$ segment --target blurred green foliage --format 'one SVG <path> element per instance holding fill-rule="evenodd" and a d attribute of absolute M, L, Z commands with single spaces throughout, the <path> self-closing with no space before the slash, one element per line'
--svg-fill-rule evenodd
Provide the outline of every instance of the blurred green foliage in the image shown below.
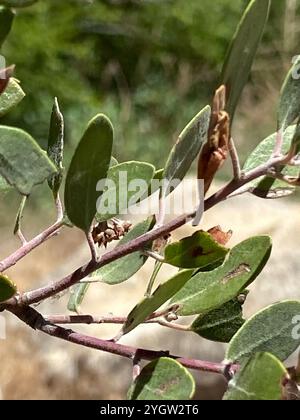
<path fill-rule="evenodd" d="M 8 62 L 17 64 L 16 75 L 21 81 L 27 96 L 21 105 L 5 119 L 4 123 L 21 126 L 30 132 L 45 148 L 51 110 L 54 96 L 58 96 L 67 123 L 67 143 L 76 144 L 88 120 L 97 112 L 103 112 L 109 115 L 116 128 L 116 155 L 121 160 L 136 158 L 148 160 L 158 166 L 163 163 L 174 137 L 211 97 L 212 88 L 216 87 L 219 71 L 229 43 L 247 0 L 40 0 L 33 7 L 18 10 L 11 34 L 5 44 L 3 50 Z M 272 36 L 277 31 L 284 1 L 275 0 L 276 5 L 272 13 Z M 270 30 L 265 39 L 269 46 L 272 42 Z"/>

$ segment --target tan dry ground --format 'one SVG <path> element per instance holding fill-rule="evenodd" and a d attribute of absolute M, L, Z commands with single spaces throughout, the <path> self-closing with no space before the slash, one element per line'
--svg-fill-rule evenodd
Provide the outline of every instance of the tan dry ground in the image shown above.
<path fill-rule="evenodd" d="M 7 327 L 7 339 L 0 342 L 0 356 L 2 361 L 0 372 L 0 383 L 3 399 L 78 399 L 102 399 L 125 398 L 131 375 L 131 366 L 129 361 L 114 356 L 64 343 L 32 331 L 20 324 L 12 316 L 6 315 Z M 273 254 L 270 262 L 253 287 L 245 307 L 247 316 L 269 304 L 282 299 L 300 298 L 299 282 L 300 266 L 300 252 L 299 247 L 300 227 L 299 206 L 289 201 L 265 201 L 249 196 L 244 196 L 222 204 L 206 214 L 201 227 L 206 228 L 221 224 L 224 229 L 231 229 L 235 232 L 231 244 L 232 245 L 252 235 L 270 234 L 274 242 Z M 60 237 L 54 238 L 9 272 L 22 290 L 49 282 L 61 277 L 87 259 L 87 248 L 80 246 L 81 234 L 72 229 L 63 233 Z M 160 350 L 168 349 L 177 354 L 221 362 L 224 354 L 224 346 L 208 342 L 192 334 L 171 331 L 154 326 L 142 326 L 121 341 L 125 343 Z M 142 270 L 132 279 L 122 285 L 113 287 L 101 284 L 93 285 L 90 289 L 84 304 L 83 311 L 101 315 L 112 313 L 116 315 L 126 315 L 138 299 L 142 298 L 153 263 L 149 261 Z M 220 398 L 224 384 L 223 380 L 211 375 L 196 373 L 195 376 L 199 384 L 198 398 Z M 96 326 L 75 327 L 75 329 L 100 337 L 110 338 L 118 331 L 118 327 Z M 67 296 L 60 299 L 46 302 L 38 308 L 44 313 L 64 313 Z M 191 234 L 192 228 L 188 226 L 176 233 L 176 238 Z M 167 266 L 162 272 L 161 279 L 167 279 L 175 270 Z M 7 238 L 7 232 L 3 232 L 3 238 Z M 1 256 L 5 253 L 2 247 Z"/>

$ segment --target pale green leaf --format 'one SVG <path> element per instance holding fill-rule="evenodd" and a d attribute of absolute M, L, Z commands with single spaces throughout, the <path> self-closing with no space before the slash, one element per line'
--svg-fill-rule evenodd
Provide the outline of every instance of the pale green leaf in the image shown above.
<path fill-rule="evenodd" d="M 270 352 L 282 361 L 286 360 L 300 345 L 299 321 L 300 309 L 300 301 L 285 301 L 270 306 L 259 312 L 246 322 L 243 326 L 232 339 L 226 354 L 226 360 L 236 361 L 240 362 L 252 355 L 258 352 Z"/>
<path fill-rule="evenodd" d="M 228 390 L 224 396 L 223 400 L 282 400 L 282 382 L 287 373 L 286 369 L 276 357 L 268 353 L 258 353 L 249 359 L 241 368 L 229 383 Z"/>
<path fill-rule="evenodd" d="M 133 400 L 187 400 L 193 397 L 195 390 L 195 383 L 193 378 L 189 371 L 178 362 L 170 358 L 162 357 L 152 362 L 145 366 L 128 391 L 128 399 Z"/>
<path fill-rule="evenodd" d="M 222 83 L 226 85 L 227 91 L 227 110 L 231 118 L 233 118 L 240 96 L 248 80 L 251 71 L 252 65 L 258 49 L 268 17 L 271 0 L 252 0 L 249 4 L 240 22 L 229 49 L 225 61 L 222 73 Z"/>
<path fill-rule="evenodd" d="M 173 148 L 170 154 L 165 167 L 162 177 L 165 181 L 162 191 L 162 196 L 164 196 L 174 189 L 171 181 L 180 181 L 185 177 L 193 162 L 198 155 L 203 144 L 207 141 L 207 137 L 211 113 L 211 109 L 208 105 L 196 116 L 194 118 L 181 133 L 176 144 Z"/>
<path fill-rule="evenodd" d="M 228 343 L 236 333 L 243 325 L 245 321 L 243 317 L 242 305 L 237 298 L 224 304 L 220 307 L 209 312 L 207 314 L 201 315 L 192 323 L 191 330 L 202 337 L 211 341 Z"/>
<path fill-rule="evenodd" d="M 18 105 L 22 100 L 25 96 L 25 94 L 21 87 L 16 79 L 12 78 L 11 77 L 4 91 L 0 96 L 0 117 L 4 116 L 6 114 L 11 111 L 11 109 Z"/>
<path fill-rule="evenodd" d="M 277 126 L 278 131 L 281 130 L 285 131 L 285 129 L 293 123 L 296 119 L 300 117 L 300 77 L 299 73 L 300 63 L 300 57 L 298 57 L 288 74 L 281 89 L 280 100 L 278 109 Z"/>
<path fill-rule="evenodd" d="M 72 223 L 86 232 L 89 230 L 96 213 L 97 200 L 101 196 L 101 192 L 97 191 L 97 185 L 99 181 L 106 178 L 110 163 L 113 140 L 113 128 L 109 119 L 101 113 L 91 120 L 76 150 L 66 177 L 65 196 L 65 204 L 67 215 Z"/>
<path fill-rule="evenodd" d="M 101 192 L 101 196 L 97 203 L 97 210 L 96 219 L 100 222 L 108 220 L 118 215 L 123 215 L 130 206 L 138 203 L 148 190 L 155 172 L 154 166 L 150 164 L 142 162 L 131 161 L 119 164 L 112 167 L 108 170 L 106 182 L 102 186 L 98 185 L 97 190 Z"/>
<path fill-rule="evenodd" d="M 193 273 L 193 270 L 183 270 L 166 282 L 158 287 L 153 294 L 149 297 L 144 298 L 130 313 L 127 318 L 127 320 L 122 329 L 123 334 L 127 334 L 143 322 L 154 312 L 158 309 L 180 290 L 187 282 L 191 277 Z"/>
<path fill-rule="evenodd" d="M 31 136 L 22 130 L 12 127 L 0 126 L 0 173 L 10 185 L 16 188 L 22 195 L 29 195 L 34 186 L 40 184 L 56 172 L 55 166 Z"/>
<path fill-rule="evenodd" d="M 225 303 L 238 296 L 249 284 L 253 282 L 260 273 L 268 260 L 271 252 L 271 239 L 266 236 L 257 236 L 244 241 L 232 249 L 221 266 L 212 271 L 206 272 L 200 272 L 193 276 L 178 293 L 171 299 L 171 304 L 179 305 L 179 309 L 177 313 L 184 316 L 202 314 L 219 307 Z"/>

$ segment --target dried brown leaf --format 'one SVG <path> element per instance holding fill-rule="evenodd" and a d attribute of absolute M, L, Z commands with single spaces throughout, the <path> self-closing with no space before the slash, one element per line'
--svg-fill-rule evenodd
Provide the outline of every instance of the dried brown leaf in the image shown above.
<path fill-rule="evenodd" d="M 213 100 L 212 113 L 207 143 L 204 146 L 200 154 L 198 166 L 198 179 L 204 179 L 204 192 L 207 193 L 214 178 L 219 169 L 222 167 L 228 156 L 229 147 L 228 147 L 230 136 L 230 118 L 228 114 L 225 110 L 226 102 L 226 88 L 223 84 L 216 92 Z"/>

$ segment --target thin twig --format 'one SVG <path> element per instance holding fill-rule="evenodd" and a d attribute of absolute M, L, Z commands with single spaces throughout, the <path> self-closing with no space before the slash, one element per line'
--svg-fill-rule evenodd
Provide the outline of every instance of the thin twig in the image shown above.
<path fill-rule="evenodd" d="M 9 268 L 15 265 L 16 263 L 38 247 L 53 235 L 58 232 L 63 225 L 63 221 L 62 223 L 61 219 L 31 240 L 24 245 L 8 257 L 4 259 L 4 260 L 0 262 L 0 272 L 3 272 Z"/>
<path fill-rule="evenodd" d="M 108 252 L 102 256 L 100 262 L 91 261 L 64 278 L 50 285 L 20 295 L 18 300 L 14 298 L 10 299 L 7 303 L 0 305 L 0 309 L 7 305 L 29 305 L 38 303 L 55 295 L 64 291 L 102 267 L 110 263 L 134 252 L 145 248 L 148 244 L 161 237 L 171 232 L 176 230 L 184 225 L 190 220 L 195 217 L 196 211 L 182 215 L 160 227 L 153 230 L 125 244 L 119 246 Z M 270 168 L 280 165 L 287 157 L 272 158 L 267 162 L 250 171 L 239 180 L 233 180 L 223 188 L 206 200 L 204 206 L 205 211 L 209 210 L 217 204 L 225 200 L 236 191 L 250 182 L 258 178 L 267 174 Z M 18 253 L 15 263 L 22 258 Z M 3 271 L 3 261 L 0 265 L 0 272 Z M 43 238 L 39 243 L 44 242 Z M 12 264 L 10 259 L 9 264 Z"/>
<path fill-rule="evenodd" d="M 282 128 L 277 132 L 276 136 L 276 140 L 274 149 L 272 158 L 273 157 L 274 158 L 278 157 L 282 154 L 283 138 L 284 133 Z"/>
<path fill-rule="evenodd" d="M 164 263 L 165 260 L 163 256 L 157 253 L 152 251 L 144 250 L 143 253 L 144 255 L 149 257 L 155 260 L 155 261 L 160 263 Z"/>
<path fill-rule="evenodd" d="M 91 253 L 91 257 L 93 262 L 97 262 L 98 258 L 96 246 L 94 240 L 92 233 L 92 231 L 89 231 L 86 235 L 87 240 Z"/>
<path fill-rule="evenodd" d="M 184 366 L 189 369 L 190 369 L 224 375 L 228 370 L 228 365 L 192 359 L 184 358 L 179 356 L 171 355 L 167 352 L 142 349 L 132 347 L 113 342 L 100 339 L 75 332 L 50 323 L 45 320 L 40 313 L 30 307 L 20 306 L 11 308 L 10 311 L 17 316 L 20 320 L 24 322 L 32 328 L 40 331 L 46 334 L 75 344 L 121 356 L 132 360 L 136 359 L 152 361 L 164 356 L 175 359 Z M 230 371 L 234 373 L 239 369 L 239 365 L 230 365 Z"/>
<path fill-rule="evenodd" d="M 300 184 L 300 179 L 295 177 L 291 177 L 283 174 L 281 173 L 271 171 L 267 174 L 271 177 L 277 180 L 279 180 L 288 184 L 288 185 L 295 186 L 299 186 Z"/>
<path fill-rule="evenodd" d="M 156 224 L 154 228 L 159 228 L 163 226 L 165 220 L 166 212 L 166 202 L 165 193 L 164 190 L 159 198 L 159 211 L 157 215 L 156 216 Z"/>
<path fill-rule="evenodd" d="M 101 316 L 85 315 L 50 315 L 44 317 L 45 321 L 50 323 L 59 325 L 78 324 L 84 324 L 88 325 L 95 324 L 121 324 L 125 323 L 127 319 L 126 317 L 108 316 Z"/>
<path fill-rule="evenodd" d="M 183 325 L 166 321 L 164 320 L 158 320 L 157 323 L 161 326 L 165 327 L 179 331 L 182 331 L 187 332 L 191 331 L 190 326 Z"/>
<path fill-rule="evenodd" d="M 45 321 L 54 324 L 60 325 L 79 324 L 93 325 L 113 324 L 122 325 L 127 321 L 127 317 L 107 316 L 101 316 L 85 315 L 50 315 L 44 317 Z M 176 330 L 183 331 L 190 331 L 190 327 L 170 322 L 157 318 L 156 314 L 152 314 L 143 324 L 157 324 L 164 327 Z"/>
<path fill-rule="evenodd" d="M 230 156 L 231 158 L 233 170 L 234 179 L 236 180 L 240 180 L 241 176 L 241 167 L 239 157 L 233 138 L 231 137 L 228 144 Z"/>
<path fill-rule="evenodd" d="M 30 292 L 24 293 L 16 303 L 13 297 L 12 301 L 16 304 L 30 305 L 49 298 L 65 290 L 74 285 L 81 280 L 87 277 L 95 271 L 104 266 L 118 259 L 141 249 L 145 248 L 146 245 L 163 236 L 165 233 L 173 231 L 187 223 L 188 215 L 184 215 L 161 227 L 151 231 L 144 235 L 126 244 L 117 247 L 103 255 L 102 256 L 100 261 L 98 262 L 91 261 L 64 278 L 52 284 Z"/>
<path fill-rule="evenodd" d="M 79 283 L 84 284 L 90 284 L 99 283 L 103 281 L 103 279 L 99 276 L 92 276 L 94 277 L 89 277 L 85 279 L 82 280 L 81 279 Z"/>
<path fill-rule="evenodd" d="M 246 193 L 251 192 L 251 186 L 247 185 L 245 185 L 228 196 L 228 199 L 231 199 L 242 195 Z"/>

